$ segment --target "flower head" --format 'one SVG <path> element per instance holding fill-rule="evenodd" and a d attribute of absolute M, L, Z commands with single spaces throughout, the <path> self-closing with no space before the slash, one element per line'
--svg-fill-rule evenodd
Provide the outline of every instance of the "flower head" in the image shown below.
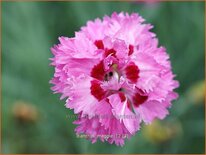
<path fill-rule="evenodd" d="M 61 99 L 66 98 L 66 107 L 74 110 L 75 113 L 79 115 L 79 119 L 73 122 L 79 126 L 75 129 L 77 133 L 90 134 L 89 138 L 93 143 L 98 139 L 119 145 L 123 145 L 125 137 L 129 138 L 139 130 L 141 122 L 150 123 L 156 118 L 163 119 L 168 113 L 168 109 L 171 105 L 171 101 L 177 98 L 177 94 L 173 90 L 178 87 L 178 82 L 173 80 L 174 76 L 172 72 L 169 57 L 164 47 L 158 47 L 158 41 L 154 33 L 150 32 L 152 25 L 143 23 L 144 19 L 136 13 L 130 15 L 127 13 L 113 13 L 111 17 L 105 16 L 103 20 L 97 19 L 94 21 L 89 21 L 85 27 L 82 27 L 80 31 L 75 33 L 75 37 L 71 38 L 63 37 L 59 38 L 60 44 L 54 46 L 51 50 L 54 56 L 51 60 L 55 70 L 54 76 L 51 82 L 53 85 L 52 90 L 56 93 L 62 94 Z"/>

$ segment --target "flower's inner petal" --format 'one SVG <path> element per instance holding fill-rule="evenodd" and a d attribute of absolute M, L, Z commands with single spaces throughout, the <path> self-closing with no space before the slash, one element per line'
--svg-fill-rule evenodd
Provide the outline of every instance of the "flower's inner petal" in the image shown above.
<path fill-rule="evenodd" d="M 96 65 L 94 66 L 91 72 L 91 77 L 95 78 L 101 81 L 105 80 L 104 79 L 105 74 L 104 65 L 103 61 L 101 61 Z"/>
<path fill-rule="evenodd" d="M 91 93 L 96 99 L 100 101 L 104 98 L 105 98 L 106 93 L 102 88 L 100 85 L 100 82 L 96 80 L 92 80 L 91 83 L 91 88 L 90 86 Z"/>
<path fill-rule="evenodd" d="M 127 98 L 126 97 L 124 93 L 123 92 L 119 92 L 118 94 L 120 98 L 121 102 L 125 102 Z M 129 101 L 127 99 L 127 105 L 128 109 L 132 109 L 131 108 Z"/>
<path fill-rule="evenodd" d="M 130 45 L 129 46 L 129 53 L 128 54 L 129 56 L 133 54 L 134 50 L 134 46 Z"/>
<path fill-rule="evenodd" d="M 131 111 L 128 107 L 128 101 L 125 95 L 126 94 L 120 93 L 116 94 L 114 94 L 108 97 L 109 99 L 109 101 L 112 106 L 114 115 L 122 122 L 123 120 L 123 123 L 127 129 L 131 134 L 134 134 L 139 128 L 140 121 L 136 114 Z"/>
<path fill-rule="evenodd" d="M 102 82 L 101 87 L 105 90 L 112 92 L 112 91 L 115 92 L 116 90 L 116 92 L 121 88 L 122 84 L 120 83 L 119 82 L 119 78 L 117 73 L 115 72 L 110 72 L 105 75 L 105 80 L 106 81 Z"/>
<path fill-rule="evenodd" d="M 143 104 L 148 98 L 148 96 L 140 94 L 141 93 L 136 93 L 133 97 L 133 104 L 135 107 L 139 107 L 139 105 Z"/>
<path fill-rule="evenodd" d="M 108 55 L 115 57 L 116 57 L 116 51 L 113 49 L 106 49 L 105 52 L 105 57 L 110 56 Z"/>
<path fill-rule="evenodd" d="M 98 49 L 104 49 L 104 45 L 102 40 L 96 40 L 94 43 Z"/>
<path fill-rule="evenodd" d="M 125 70 L 126 78 L 129 79 L 130 82 L 135 83 L 136 83 L 139 77 L 139 68 L 134 64 L 136 63 L 131 62 L 130 64 L 126 66 Z"/>

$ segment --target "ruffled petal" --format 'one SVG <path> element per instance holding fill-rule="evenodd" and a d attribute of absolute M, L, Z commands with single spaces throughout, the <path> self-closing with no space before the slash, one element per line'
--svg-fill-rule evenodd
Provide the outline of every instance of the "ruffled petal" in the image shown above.
<path fill-rule="evenodd" d="M 138 129 L 139 131 L 140 125 L 140 118 L 131 111 L 128 106 L 129 106 L 126 97 L 122 102 L 119 94 L 115 94 L 108 97 L 109 101 L 112 106 L 113 110 L 113 114 L 121 121 L 123 121 L 124 124 L 128 131 L 132 134 L 134 134 Z"/>
<path fill-rule="evenodd" d="M 84 116 L 80 116 L 78 120 L 74 121 L 74 124 L 78 125 L 76 129 L 75 130 L 78 134 L 82 134 L 87 135 L 87 138 L 93 142 L 91 143 L 94 143 L 98 140 L 96 139 L 100 139 L 102 142 L 107 141 L 111 144 L 114 143 L 119 146 L 123 146 L 124 144 L 125 139 L 129 139 L 131 136 L 129 132 L 126 129 L 123 124 L 119 122 L 116 118 L 111 119 L 109 128 L 106 129 L 100 122 L 99 118 L 97 117 L 95 117 L 88 119 L 89 118 Z"/>
<path fill-rule="evenodd" d="M 90 90 L 92 78 L 87 76 L 83 76 L 78 79 L 75 78 L 69 79 L 71 84 L 69 87 L 65 88 L 64 93 L 68 97 L 69 97 L 66 102 L 66 107 L 72 109 L 74 109 L 74 111 L 76 114 L 82 112 L 83 115 L 91 115 L 91 116 L 95 115 L 95 108 L 96 104 L 99 104 L 98 100 L 91 94 L 91 88 Z"/>

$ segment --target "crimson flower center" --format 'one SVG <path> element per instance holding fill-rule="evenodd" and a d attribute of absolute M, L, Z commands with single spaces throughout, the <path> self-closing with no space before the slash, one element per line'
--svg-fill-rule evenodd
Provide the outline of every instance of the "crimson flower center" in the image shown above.
<path fill-rule="evenodd" d="M 107 97 L 114 94 L 120 95 L 119 96 L 122 102 L 127 100 L 128 107 L 131 108 L 130 104 L 132 104 L 137 107 L 142 104 L 147 100 L 148 96 L 143 91 L 138 88 L 133 90 L 133 91 L 128 93 L 129 90 L 123 86 L 121 86 L 120 81 L 121 76 L 126 79 L 127 82 L 135 85 L 138 81 L 139 75 L 139 71 L 140 73 L 138 66 L 133 62 L 132 61 L 127 64 L 119 70 L 118 65 L 119 64 L 112 64 L 107 71 L 105 71 L 104 60 L 106 57 L 111 56 L 118 61 L 120 61 L 119 60 L 116 54 L 117 52 L 113 49 L 107 49 L 104 45 L 102 40 L 98 40 L 94 42 L 94 43 L 98 49 L 100 49 L 104 51 L 102 58 L 102 60 L 92 68 L 91 73 L 91 77 L 95 78 L 91 81 L 91 88 L 90 86 L 91 94 L 99 101 L 105 99 L 108 101 Z M 129 44 L 128 51 L 128 56 L 132 55 L 134 52 L 134 46 L 130 45 Z M 106 84 L 105 83 L 108 85 L 105 90 L 102 85 Z"/>

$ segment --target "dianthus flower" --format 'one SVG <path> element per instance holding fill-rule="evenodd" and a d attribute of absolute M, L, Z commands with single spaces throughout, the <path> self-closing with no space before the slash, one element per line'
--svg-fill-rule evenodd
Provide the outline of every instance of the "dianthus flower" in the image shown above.
<path fill-rule="evenodd" d="M 155 118 L 162 119 L 168 114 L 168 109 L 171 105 L 171 101 L 177 98 L 178 95 L 173 91 L 179 85 L 177 81 L 173 80 L 174 76 L 171 70 L 171 66 L 168 55 L 164 47 L 158 47 L 158 40 L 153 32 L 149 32 L 153 26 L 149 24 L 144 24 L 144 19 L 136 13 L 129 14 L 119 13 L 114 13 L 110 16 L 105 16 L 103 20 L 97 19 L 93 21 L 88 21 L 86 26 L 82 27 L 80 31 L 75 33 L 75 37 L 71 38 L 63 37 L 59 38 L 60 44 L 53 46 L 51 50 L 54 56 L 51 60 L 55 70 L 54 76 L 51 82 L 53 85 L 52 90 L 56 93 L 62 94 L 61 99 L 66 98 L 66 107 L 74 110 L 74 113 L 80 117 L 73 123 L 79 125 L 75 130 L 77 134 L 86 134 L 93 143 L 98 139 L 123 146 L 125 138 L 129 138 L 139 130 L 141 122 L 148 124 L 152 122 Z"/>

